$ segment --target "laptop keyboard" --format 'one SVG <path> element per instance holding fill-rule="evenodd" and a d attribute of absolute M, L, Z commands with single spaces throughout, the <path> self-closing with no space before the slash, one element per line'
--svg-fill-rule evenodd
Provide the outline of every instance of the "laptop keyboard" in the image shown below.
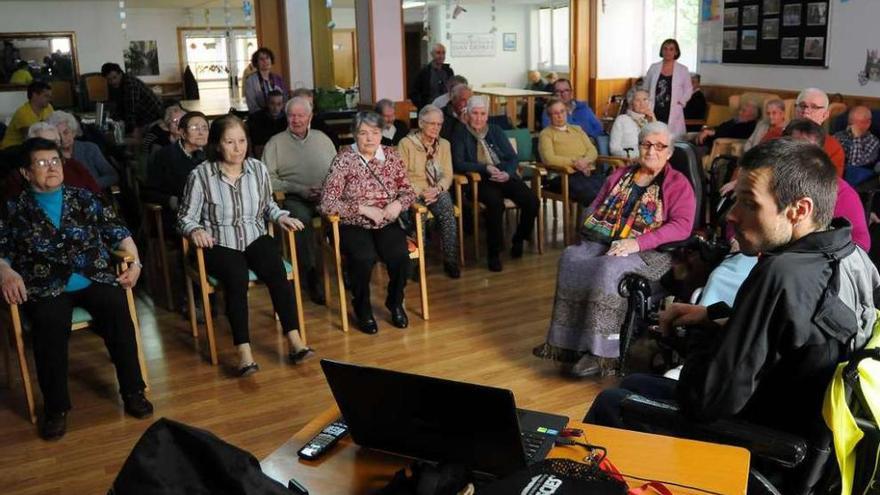
<path fill-rule="evenodd" d="M 532 432 L 521 432 L 521 436 L 527 462 L 533 460 L 542 447 L 546 438 L 546 435 Z"/>

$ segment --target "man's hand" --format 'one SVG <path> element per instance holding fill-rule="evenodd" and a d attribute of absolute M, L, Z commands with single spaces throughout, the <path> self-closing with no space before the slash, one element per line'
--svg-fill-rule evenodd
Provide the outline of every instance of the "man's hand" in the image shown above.
<path fill-rule="evenodd" d="M 298 231 L 304 229 L 303 223 L 299 220 L 291 217 L 286 214 L 278 219 L 277 223 L 286 231 Z"/>
<path fill-rule="evenodd" d="M 130 289 L 135 286 L 141 273 L 141 268 L 138 264 L 130 263 L 124 272 L 117 277 L 117 282 L 125 289 Z"/>
<path fill-rule="evenodd" d="M 390 221 L 396 220 L 400 214 L 402 210 L 402 206 L 400 202 L 395 200 L 385 206 L 383 210 L 384 218 Z"/>
<path fill-rule="evenodd" d="M 3 262 L 0 266 L 0 288 L 7 304 L 21 304 L 27 301 L 27 290 L 22 278 L 19 274 L 8 265 Z"/>
<path fill-rule="evenodd" d="M 706 129 L 702 129 L 697 137 L 697 144 L 698 144 L 702 145 L 708 137 L 713 136 L 714 136 L 715 132 L 713 129 L 705 128 Z"/>
<path fill-rule="evenodd" d="M 664 336 L 669 335 L 672 329 L 677 326 L 687 326 L 705 324 L 709 322 L 707 314 L 707 308 L 704 306 L 679 303 L 673 303 L 659 314 L 659 330 Z"/>
<path fill-rule="evenodd" d="M 196 246 L 204 249 L 213 247 L 214 244 L 216 244 L 216 240 L 203 229 L 197 229 L 190 234 L 191 241 Z"/>
<path fill-rule="evenodd" d="M 384 220 L 385 216 L 384 210 L 373 206 L 362 205 L 358 207 L 358 213 L 366 217 L 371 220 L 375 224 L 380 224 Z"/>

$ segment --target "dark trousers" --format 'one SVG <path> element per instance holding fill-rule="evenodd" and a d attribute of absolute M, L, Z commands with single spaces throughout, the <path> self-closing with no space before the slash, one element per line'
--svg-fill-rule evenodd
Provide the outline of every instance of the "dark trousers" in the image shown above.
<path fill-rule="evenodd" d="M 247 297 L 248 287 L 248 269 L 252 270 L 256 275 L 268 288 L 274 309 L 278 315 L 284 335 L 299 327 L 296 303 L 293 287 L 288 279 L 276 242 L 267 234 L 253 241 L 243 252 L 219 246 L 204 250 L 207 271 L 219 280 L 222 285 L 226 302 L 226 314 L 231 326 L 235 346 L 249 342 L 249 322 Z"/>
<path fill-rule="evenodd" d="M 620 405 L 623 400 L 632 395 L 637 395 L 647 398 L 662 401 L 676 401 L 676 389 L 677 381 L 657 375 L 645 374 L 633 374 L 624 378 L 616 388 L 603 390 L 595 399 L 583 421 L 588 423 L 617 428 L 631 429 L 633 425 L 627 425 L 622 417 Z"/>
<path fill-rule="evenodd" d="M 47 412 L 54 413 L 64 412 L 71 408 L 68 386 L 68 344 L 71 331 L 71 317 L 75 306 L 85 308 L 93 317 L 92 330 L 101 336 L 115 366 L 120 392 L 123 396 L 143 391 L 145 387 L 140 370 L 134 327 L 128 308 L 125 291 L 119 287 L 93 282 L 89 287 L 75 292 L 66 292 L 54 297 L 28 300 L 21 308 L 32 324 L 33 349 L 39 384 L 44 398 L 44 407 Z"/>
<path fill-rule="evenodd" d="M 315 231 L 311 224 L 314 217 L 319 216 L 316 203 L 302 198 L 297 195 L 292 194 L 288 194 L 284 202 L 284 208 L 289 211 L 292 217 L 301 221 L 305 228 L 295 235 L 295 239 L 300 275 L 302 280 L 309 280 L 309 277 L 315 277 L 315 270 L 318 263 L 317 258 L 318 253 L 314 246 L 315 242 Z"/>
<path fill-rule="evenodd" d="M 485 176 L 479 183 L 479 201 L 486 206 L 486 222 L 488 253 L 490 257 L 497 257 L 503 249 L 503 222 L 505 210 L 504 199 L 511 199 L 520 209 L 520 220 L 513 238 L 517 241 L 522 241 L 530 238 L 539 207 L 537 196 L 522 180 L 514 178 L 502 183 L 488 180 Z"/>
<path fill-rule="evenodd" d="M 357 317 L 372 315 L 370 299 L 370 280 L 373 267 L 379 259 L 387 266 L 389 280 L 386 299 L 386 306 L 395 307 L 403 304 L 404 292 L 408 274 L 409 256 L 405 232 L 396 221 L 380 229 L 368 229 L 351 225 L 340 225 L 340 242 L 348 272 L 354 307 Z"/>

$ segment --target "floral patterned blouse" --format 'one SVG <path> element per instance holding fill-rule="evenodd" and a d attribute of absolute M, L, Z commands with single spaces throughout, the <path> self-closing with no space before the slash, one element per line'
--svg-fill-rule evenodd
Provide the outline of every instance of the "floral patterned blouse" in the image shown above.
<path fill-rule="evenodd" d="M 16 198 L 6 203 L 6 215 L 0 217 L 0 258 L 6 259 L 14 270 L 21 275 L 27 288 L 29 298 L 42 298 L 55 297 L 62 293 L 72 273 L 77 273 L 95 282 L 112 285 L 117 285 L 115 271 L 110 252 L 119 242 L 131 235 L 111 207 L 102 203 L 95 195 L 84 189 L 64 186 L 60 227 L 56 228 L 29 191 L 24 191 Z"/>
<path fill-rule="evenodd" d="M 372 159 L 367 162 L 363 156 L 354 149 L 346 148 L 340 151 L 331 165 L 330 171 L 324 182 L 320 206 L 321 212 L 325 214 L 339 214 L 341 223 L 371 229 L 382 228 L 392 222 L 387 219 L 378 224 L 358 213 L 358 205 L 367 205 L 382 208 L 395 200 L 399 201 L 404 212 L 416 200 L 416 194 L 408 179 L 405 166 L 401 158 L 393 148 L 380 146 Z"/>

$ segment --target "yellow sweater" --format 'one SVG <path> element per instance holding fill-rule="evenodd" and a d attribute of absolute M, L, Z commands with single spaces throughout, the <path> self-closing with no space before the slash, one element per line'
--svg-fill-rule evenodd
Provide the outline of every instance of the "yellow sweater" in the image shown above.
<path fill-rule="evenodd" d="M 426 172 L 427 153 L 417 133 L 411 133 L 399 142 L 398 151 L 407 168 L 407 175 L 417 195 L 421 195 L 423 191 L 429 187 Z M 449 141 L 439 137 L 439 141 L 435 158 L 441 169 L 441 177 L 438 186 L 441 190 L 448 190 L 452 182 L 453 176 L 451 149 Z"/>
<path fill-rule="evenodd" d="M 578 125 L 567 125 L 564 131 L 551 126 L 544 128 L 539 135 L 539 150 L 541 161 L 545 164 L 553 166 L 570 166 L 575 159 L 585 158 L 590 161 L 595 161 L 598 155 L 597 150 L 583 130 Z"/>
<path fill-rule="evenodd" d="M 25 102 L 22 106 L 18 108 L 12 118 L 0 145 L 0 150 L 23 143 L 27 134 L 29 127 L 38 122 L 46 120 L 54 110 L 51 104 L 42 110 L 39 115 L 35 113 L 29 102 Z"/>

